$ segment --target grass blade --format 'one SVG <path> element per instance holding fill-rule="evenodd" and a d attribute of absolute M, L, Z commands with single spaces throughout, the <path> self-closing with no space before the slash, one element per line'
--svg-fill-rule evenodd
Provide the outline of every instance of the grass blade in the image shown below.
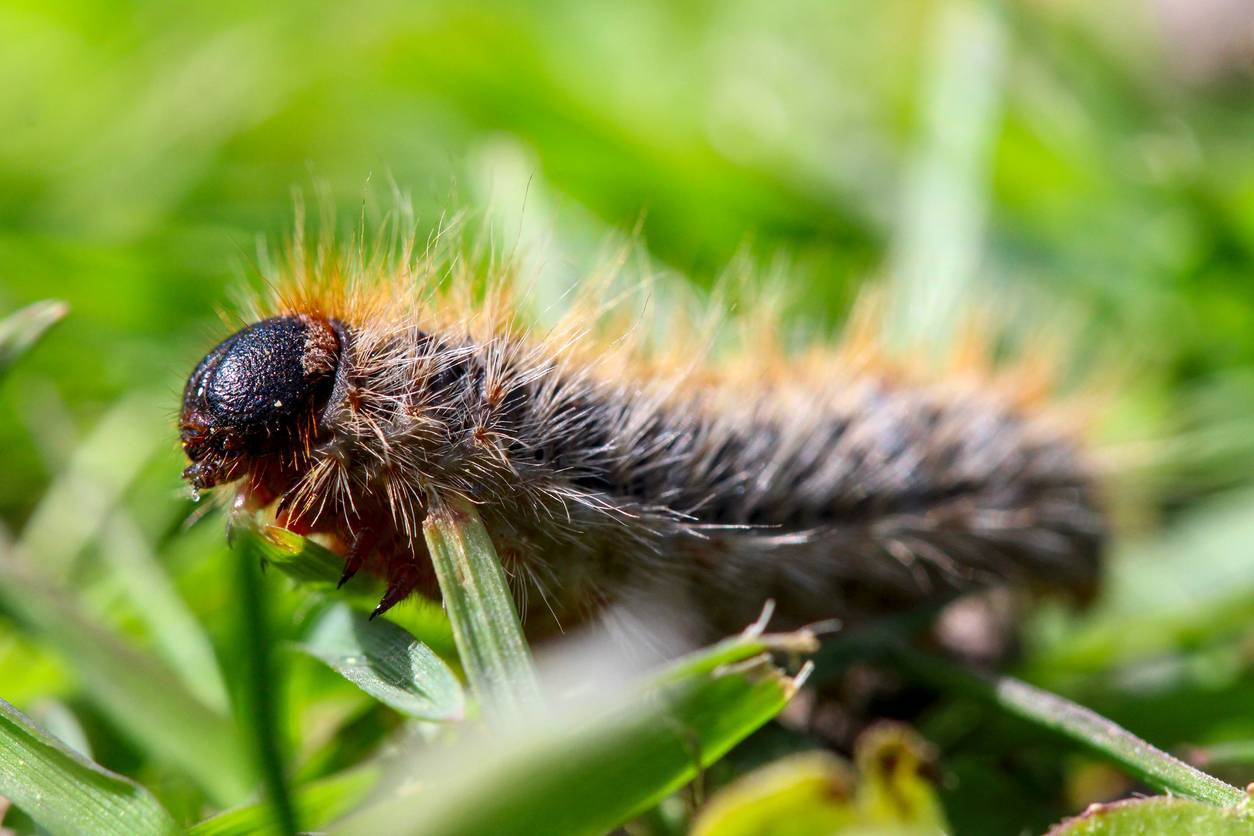
<path fill-rule="evenodd" d="M 399 626 L 384 620 L 371 620 L 346 605 L 338 604 L 329 609 L 317 622 L 306 641 L 299 646 L 303 651 L 322 661 L 377 700 L 410 717 L 434 721 L 460 720 L 464 713 L 464 699 L 461 687 L 455 675 L 435 653 Z"/>
<path fill-rule="evenodd" d="M 334 832 L 349 833 L 495 834 L 515 831 L 534 835 L 606 833 L 685 784 L 742 739 L 775 716 L 794 694 L 801 680 L 787 677 L 762 653 L 739 659 L 754 650 L 757 639 L 749 636 L 736 654 L 723 644 L 710 652 L 735 663 L 706 665 L 699 656 L 689 658 L 657 679 L 664 685 L 605 696 L 590 713 L 565 712 L 544 722 L 533 717 L 524 730 L 476 741 L 452 752 L 441 750 L 437 759 L 416 764 L 419 781 L 410 781 L 392 797 L 343 822 Z"/>
<path fill-rule="evenodd" d="M 130 602 L 154 644 L 154 650 L 206 704 L 225 713 L 229 702 L 211 642 L 168 576 L 148 538 L 121 501 L 125 492 L 161 445 L 169 420 L 154 404 L 163 399 L 149 392 L 129 395 L 111 406 L 84 441 L 77 440 L 72 416 L 58 397 L 49 393 L 30 408 L 27 420 L 51 472 L 59 474 L 23 529 L 22 549 L 37 556 L 42 573 L 51 580 L 63 580 L 72 570 L 79 552 L 93 543 L 101 562 Z"/>
<path fill-rule="evenodd" d="M 150 834 L 174 834 L 180 831 L 169 814 L 147 790 L 126 778 L 104 769 L 39 729 L 27 718 L 7 702 L 0 700 L 0 794 L 10 799 L 38 824 L 53 833 L 89 833 L 104 836 L 146 836 Z"/>
<path fill-rule="evenodd" d="M 31 711 L 31 718 L 43 729 L 73 751 L 88 759 L 93 757 L 90 742 L 84 729 L 78 718 L 69 707 L 57 700 L 41 700 Z"/>
<path fill-rule="evenodd" d="M 67 314 L 69 308 L 64 302 L 53 300 L 45 300 L 28 306 L 15 312 L 0 322 L 0 376 L 4 375 L 15 362 L 24 354 L 55 324 Z"/>
<path fill-rule="evenodd" d="M 376 763 L 355 768 L 311 783 L 294 791 L 293 798 L 299 819 L 306 827 L 319 829 L 347 813 L 362 802 L 378 782 L 383 771 Z M 251 804 L 230 810 L 203 821 L 188 829 L 189 836 L 251 836 L 255 834 L 277 832 L 280 827 L 270 804 Z"/>
<path fill-rule="evenodd" d="M 252 790 L 252 780 L 246 769 L 235 728 L 230 718 L 208 707 L 187 690 L 174 673 L 157 659 L 134 648 L 106 628 L 90 620 L 70 598 L 36 575 L 26 564 L 8 554 L 0 553 L 0 606 L 38 638 L 63 656 L 82 684 L 82 693 L 125 732 L 155 755 L 167 760 L 201 785 L 220 804 L 236 804 Z"/>
<path fill-rule="evenodd" d="M 487 531 L 474 508 L 464 502 L 434 509 L 424 523 L 424 533 L 464 669 L 472 689 L 489 721 L 521 716 L 539 700 L 539 690 L 532 661 L 505 576 Z"/>
<path fill-rule="evenodd" d="M 1176 795 L 1219 806 L 1232 806 L 1242 802 L 1246 796 L 1240 790 L 1183 762 L 1134 735 L 1114 722 L 1085 707 L 1011 677 L 977 674 L 937 658 L 899 647 L 890 651 L 894 659 L 910 672 L 942 688 L 993 704 L 1008 713 L 1074 741 L 1117 764 L 1147 784 Z"/>
<path fill-rule="evenodd" d="M 287 780 L 285 749 L 279 716 L 280 697 L 277 691 L 284 679 L 275 668 L 274 641 L 267 613 L 265 586 L 261 574 L 263 557 L 255 536 L 250 533 L 237 539 L 233 548 L 240 596 L 239 646 L 244 649 L 245 670 L 242 705 L 239 713 L 249 728 L 255 755 L 265 794 L 271 805 L 278 831 L 284 834 L 294 834 L 299 830 Z"/>
<path fill-rule="evenodd" d="M 1050 830 L 1046 836 L 1119 836 L 1124 833 L 1145 836 L 1179 834 L 1206 834 L 1210 836 L 1247 836 L 1254 831 L 1254 810 L 1248 802 L 1240 807 L 1219 809 L 1190 799 L 1163 797 L 1129 799 L 1105 804 L 1093 804 L 1080 815 L 1062 822 Z"/>
<path fill-rule="evenodd" d="M 245 529 L 242 536 L 255 536 L 260 553 L 268 567 L 273 567 L 296 582 L 325 590 L 334 590 L 344 572 L 344 559 L 311 540 L 276 526 L 262 526 L 254 532 Z M 383 595 L 384 587 L 374 577 L 362 572 L 340 594 L 358 595 L 373 602 Z"/>
<path fill-rule="evenodd" d="M 978 275 L 984 240 L 992 155 L 1001 121 L 1007 34 L 996 4 L 977 2 L 944 3 L 933 8 L 936 16 L 921 93 L 921 130 L 903 180 L 898 226 L 888 273 L 892 280 L 890 334 L 901 345 L 936 349 L 951 346 L 972 295 L 971 279 Z"/>
<path fill-rule="evenodd" d="M 342 589 L 337 588 L 344 569 L 344 559 L 312 540 L 274 526 L 260 526 L 255 532 L 257 542 L 266 564 L 294 581 L 323 593 L 331 593 L 337 603 L 347 599 L 373 607 L 384 595 L 384 586 L 378 578 L 366 572 L 360 572 Z M 415 596 L 389 611 L 387 618 L 406 629 L 444 659 L 455 662 L 457 652 L 446 616 L 439 605 L 426 599 Z"/>
<path fill-rule="evenodd" d="M 126 591 L 153 642 L 154 650 L 198 698 L 215 711 L 227 712 L 229 705 L 229 697 L 212 644 L 200 623 L 179 594 L 143 531 L 123 510 L 119 510 L 104 524 L 102 554 L 109 569 L 122 580 Z"/>
<path fill-rule="evenodd" d="M 160 397 L 148 392 L 125 397 L 112 406 L 75 448 L 72 456 L 40 500 L 23 529 L 20 541 L 20 550 L 38 558 L 43 575 L 59 582 L 70 573 L 76 560 L 119 506 L 126 491 L 159 448 L 167 444 L 167 421 L 160 406 Z"/>

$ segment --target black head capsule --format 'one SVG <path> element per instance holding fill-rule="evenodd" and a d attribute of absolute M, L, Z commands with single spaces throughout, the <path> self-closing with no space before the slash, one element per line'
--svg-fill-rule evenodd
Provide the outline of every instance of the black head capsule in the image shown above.
<path fill-rule="evenodd" d="M 244 457 L 255 457 L 289 450 L 294 442 L 305 442 L 316 429 L 316 419 L 332 392 L 346 333 L 338 322 L 307 316 L 291 315 L 264 319 L 237 332 L 206 355 L 190 376 L 184 391 L 179 429 L 183 448 L 192 463 L 183 474 L 195 489 L 207 488 L 242 475 L 236 471 Z"/>

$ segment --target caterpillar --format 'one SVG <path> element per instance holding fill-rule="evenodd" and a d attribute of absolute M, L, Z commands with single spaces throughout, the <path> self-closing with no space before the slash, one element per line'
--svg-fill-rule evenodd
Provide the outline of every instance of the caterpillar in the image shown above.
<path fill-rule="evenodd" d="M 539 327 L 518 314 L 524 289 L 506 260 L 483 266 L 405 244 L 389 254 L 339 253 L 330 245 L 309 252 L 299 241 L 247 323 L 207 354 L 187 380 L 178 427 L 193 491 L 233 483 L 235 504 L 249 510 L 272 507 L 276 524 L 301 534 L 319 534 L 346 560 L 341 586 L 364 568 L 387 580 L 375 616 L 412 593 L 439 596 L 420 528 L 427 512 L 454 497 L 477 505 L 516 590 L 527 633 L 539 637 L 594 618 L 610 606 L 659 605 L 703 636 L 726 634 L 751 621 L 769 598 L 785 626 L 834 618 L 850 623 L 991 584 L 1024 583 L 1084 589 L 1094 583 L 1106 530 L 1096 478 L 1081 444 L 1007 374 L 970 373 L 970 362 L 929 377 L 876 352 L 873 328 L 854 328 L 838 344 L 789 353 L 762 328 L 731 352 L 692 348 L 699 339 L 675 337 L 669 352 L 638 336 L 644 329 L 618 305 L 597 302 L 608 286 L 594 284 L 554 326 Z"/>

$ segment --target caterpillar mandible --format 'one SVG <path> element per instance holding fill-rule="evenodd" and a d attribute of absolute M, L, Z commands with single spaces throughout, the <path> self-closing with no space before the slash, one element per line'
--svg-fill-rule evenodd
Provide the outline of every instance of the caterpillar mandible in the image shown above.
<path fill-rule="evenodd" d="M 643 348 L 631 325 L 608 328 L 597 304 L 576 303 L 560 324 L 544 330 L 520 321 L 509 265 L 479 268 L 404 246 L 393 255 L 343 257 L 327 246 L 310 256 L 299 243 L 254 320 L 213 349 L 194 370 L 184 392 L 179 430 L 194 491 L 234 482 L 236 503 L 251 510 L 273 505 L 276 524 L 301 534 L 321 533 L 346 560 L 342 584 L 364 567 L 387 580 L 376 615 L 414 592 L 439 596 L 420 528 L 428 508 L 450 496 L 477 504 L 521 600 L 527 632 L 539 636 L 585 621 L 612 604 L 659 600 L 707 637 L 747 625 L 771 598 L 785 627 L 831 618 L 856 621 L 969 588 L 1010 581 L 1086 588 L 1095 578 L 1106 527 L 1083 446 L 1046 419 L 1041 408 L 998 387 L 990 375 L 927 379 L 849 348 L 865 338 L 791 355 L 753 340 L 727 360 L 681 348 L 668 353 Z"/>

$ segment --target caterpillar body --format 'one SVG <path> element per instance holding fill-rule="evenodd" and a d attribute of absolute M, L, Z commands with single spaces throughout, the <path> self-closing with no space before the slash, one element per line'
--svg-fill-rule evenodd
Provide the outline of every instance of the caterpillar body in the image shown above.
<path fill-rule="evenodd" d="M 790 357 L 753 340 L 729 362 L 696 360 L 687 348 L 663 357 L 642 347 L 631 325 L 606 335 L 602 308 L 576 303 L 561 324 L 546 330 L 519 325 L 506 268 L 488 286 L 465 263 L 452 271 L 408 250 L 394 258 L 340 258 L 328 248 L 310 259 L 297 252 L 253 321 L 212 350 L 187 380 L 179 427 L 193 489 L 237 482 L 236 502 L 251 509 L 274 504 L 276 523 L 300 534 L 321 533 L 345 559 L 344 582 L 363 567 L 388 581 L 378 614 L 413 592 L 439 595 L 420 529 L 427 511 L 454 497 L 477 504 L 515 589 L 529 634 L 542 635 L 585 621 L 611 605 L 659 604 L 705 637 L 740 629 L 772 598 L 786 626 L 835 617 L 854 622 L 969 588 L 1010 581 L 1086 587 L 1095 579 L 1105 529 L 1094 478 L 1080 444 L 987 375 L 944 375 L 930 382 L 851 348 L 866 339 Z"/>

